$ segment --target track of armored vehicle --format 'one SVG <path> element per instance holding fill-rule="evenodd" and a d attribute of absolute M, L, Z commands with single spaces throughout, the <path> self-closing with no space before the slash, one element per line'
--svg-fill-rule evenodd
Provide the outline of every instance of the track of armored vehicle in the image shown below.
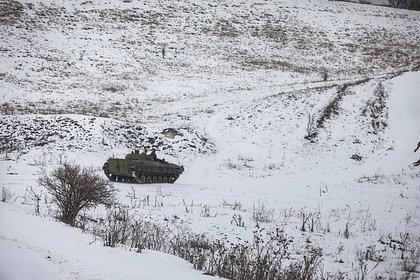
<path fill-rule="evenodd" d="M 104 173 L 111 181 L 124 182 L 132 182 L 144 184 L 145 183 L 174 183 L 184 171 L 183 165 L 182 166 L 167 162 L 163 159 L 158 159 L 154 151 L 147 155 L 146 152 L 141 153 L 137 150 L 126 155 L 124 159 L 115 158 L 111 158 L 106 161 L 103 166 Z"/>

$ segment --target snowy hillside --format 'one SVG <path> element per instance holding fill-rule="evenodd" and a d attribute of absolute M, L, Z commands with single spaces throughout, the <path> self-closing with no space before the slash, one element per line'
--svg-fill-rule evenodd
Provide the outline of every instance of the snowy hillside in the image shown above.
<path fill-rule="evenodd" d="M 84 0 L 61 1 L 47 0 L 0 0 L 0 186 L 3 190 L 0 211 L 0 279 L 25 279 L 38 274 L 43 279 L 209 279 L 218 277 L 223 269 L 212 264 L 209 256 L 213 253 L 213 261 L 227 252 L 233 259 L 247 255 L 251 263 L 260 243 L 269 244 L 275 239 L 283 245 L 285 259 L 276 269 L 291 269 L 314 255 L 314 279 L 415 279 L 420 277 L 420 169 L 412 164 L 420 158 L 420 152 L 413 152 L 420 140 L 420 12 L 328 0 L 297 1 L 287 0 L 248 1 Z M 175 184 L 143 184 L 115 183 L 119 207 L 112 210 L 102 207 L 81 213 L 75 229 L 56 221 L 57 209 L 50 195 L 37 182 L 41 170 L 52 170 L 64 162 L 75 162 L 93 169 L 103 177 L 102 166 L 109 157 L 123 158 L 131 150 L 144 148 L 156 150 L 158 157 L 183 165 L 185 170 Z M 123 211 L 130 219 L 130 227 L 140 224 L 154 234 L 152 243 L 145 234 L 140 245 L 134 246 L 134 235 L 110 248 L 104 238 L 112 211 Z M 225 278 L 240 279 L 232 267 L 231 273 L 223 271 Z"/>
<path fill-rule="evenodd" d="M 173 128 L 167 128 L 150 132 L 143 126 L 136 124 L 101 118 L 89 117 L 78 115 L 34 115 L 11 116 L 5 116 L 0 122 L 2 132 L 0 137 L 1 145 L 5 150 L 20 150 L 24 153 L 36 147 L 47 146 L 54 146 L 55 150 L 80 149 L 85 149 L 89 151 L 97 151 L 98 147 L 111 149 L 122 148 L 136 149 L 142 146 L 148 150 L 155 149 L 160 149 L 170 155 L 186 156 L 192 154 L 202 154 L 214 152 L 214 145 L 207 139 L 192 129 L 187 127 L 175 129 Z"/>
<path fill-rule="evenodd" d="M 212 279 L 201 275 L 198 271 L 194 271 L 188 263 L 178 258 L 168 255 L 161 254 L 151 251 L 144 252 L 140 254 L 119 249 L 110 250 L 98 244 L 92 246 L 91 236 L 83 235 L 79 231 L 43 218 L 29 216 L 12 206 L 4 204 L 0 209 L 2 217 L 14 216 L 7 222 L 7 231 L 10 235 L 2 236 L 1 244 L 2 252 L 0 256 L 2 265 L 0 270 L 2 279 L 118 279 L 127 279 Z M 39 229 L 49 229 L 44 231 Z"/>

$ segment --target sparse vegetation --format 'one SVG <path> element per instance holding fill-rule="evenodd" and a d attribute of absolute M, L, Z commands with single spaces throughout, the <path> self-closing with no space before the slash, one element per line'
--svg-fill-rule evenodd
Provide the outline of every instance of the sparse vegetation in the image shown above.
<path fill-rule="evenodd" d="M 131 216 L 126 209 L 119 207 L 108 211 L 106 222 L 96 229 L 96 233 L 102 233 L 104 245 L 114 247 L 118 245 L 125 245 L 138 252 L 144 249 L 158 250 L 176 255 L 192 263 L 195 268 L 201 270 L 210 275 L 215 275 L 231 279 L 308 279 L 316 279 L 318 274 L 318 266 L 322 259 L 322 251 L 318 248 L 309 248 L 301 260 L 289 262 L 290 254 L 289 247 L 294 241 L 278 228 L 272 231 L 267 231 L 258 225 L 255 226 L 253 241 L 235 244 L 220 240 L 210 240 L 205 235 L 192 233 L 183 229 L 174 230 L 164 225 L 159 225 Z"/>
<path fill-rule="evenodd" d="M 420 2 L 417 0 L 388 0 L 390 6 L 396 8 L 406 9 L 415 10 L 420 10 Z"/>
<path fill-rule="evenodd" d="M 252 216 L 253 220 L 256 224 L 265 223 L 273 222 L 275 210 L 267 205 L 268 204 L 259 200 L 256 205 L 255 202 L 252 209 Z"/>

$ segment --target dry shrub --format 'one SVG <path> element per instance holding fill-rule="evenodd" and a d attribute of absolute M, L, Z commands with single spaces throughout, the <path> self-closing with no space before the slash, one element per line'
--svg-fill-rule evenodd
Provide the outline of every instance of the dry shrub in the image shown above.
<path fill-rule="evenodd" d="M 1 201 L 5 203 L 7 203 L 12 200 L 13 196 L 13 195 L 9 188 L 5 187 L 2 187 L 1 196 Z"/>
<path fill-rule="evenodd" d="M 143 218 L 134 218 L 124 208 L 117 208 L 108 211 L 106 222 L 101 224 L 102 228 L 98 229 L 96 233 L 101 235 L 105 246 L 112 246 L 124 245 L 139 252 L 143 249 L 155 250 L 175 255 L 189 261 L 195 269 L 201 270 L 210 275 L 215 275 L 229 279 L 255 280 L 260 279 L 316 279 L 318 274 L 316 269 L 321 261 L 322 253 L 320 249 L 309 248 L 304 254 L 302 260 L 291 261 L 289 247 L 294 240 L 278 228 L 268 231 L 258 225 L 253 229 L 254 236 L 252 242 L 233 243 L 223 240 L 216 239 L 212 240 L 208 238 L 203 234 L 195 234 L 184 228 L 180 227 L 172 228 L 168 225 L 161 225 L 148 221 Z"/>
<path fill-rule="evenodd" d="M 62 222 L 74 226 L 78 213 L 82 210 L 98 206 L 100 204 L 104 204 L 108 206 L 112 205 L 114 201 L 115 190 L 109 181 L 94 173 L 94 169 L 82 167 L 77 164 L 65 163 L 48 173 L 43 169 L 38 180 L 39 185 L 45 187 L 49 193 L 53 196 L 54 201 L 57 205 L 60 213 L 59 217 Z"/>

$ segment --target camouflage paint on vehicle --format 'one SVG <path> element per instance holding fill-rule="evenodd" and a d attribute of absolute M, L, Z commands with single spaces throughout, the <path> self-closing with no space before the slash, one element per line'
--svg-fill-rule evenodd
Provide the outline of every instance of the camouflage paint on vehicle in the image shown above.
<path fill-rule="evenodd" d="M 111 181 L 126 182 L 149 183 L 173 183 L 178 179 L 180 174 L 182 174 L 184 170 L 183 166 L 167 162 L 163 159 L 158 159 L 154 150 L 149 155 L 145 151 L 141 153 L 136 149 L 133 153 L 127 154 L 124 159 L 114 158 L 108 159 L 103 166 L 104 173 Z"/>

